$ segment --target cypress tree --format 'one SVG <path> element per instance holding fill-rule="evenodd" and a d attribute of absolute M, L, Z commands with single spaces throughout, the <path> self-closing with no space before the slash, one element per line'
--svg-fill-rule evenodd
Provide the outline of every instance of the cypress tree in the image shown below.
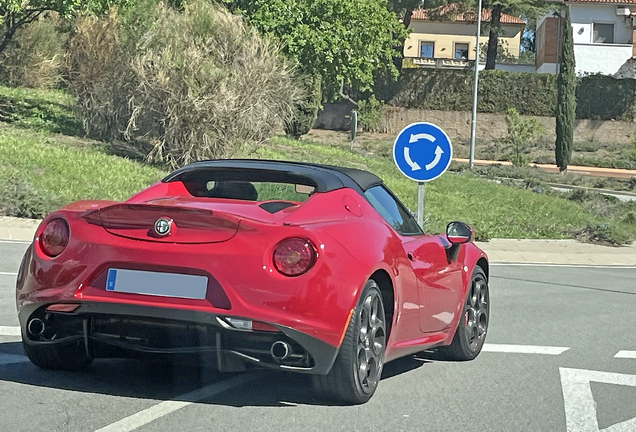
<path fill-rule="evenodd" d="M 573 37 L 569 9 L 566 3 L 565 10 L 565 18 L 563 21 L 563 41 L 559 72 L 557 80 L 557 89 L 558 87 L 556 122 L 556 140 L 555 145 L 556 159 L 556 163 L 561 173 L 566 170 L 571 160 L 572 152 L 574 127 L 576 111 L 576 87 L 575 60 L 573 46 Z"/>

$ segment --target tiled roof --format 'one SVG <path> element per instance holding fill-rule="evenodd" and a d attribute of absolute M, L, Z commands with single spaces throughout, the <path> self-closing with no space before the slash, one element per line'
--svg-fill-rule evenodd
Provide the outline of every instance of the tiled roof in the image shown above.
<path fill-rule="evenodd" d="M 441 21 L 470 22 L 476 22 L 476 17 L 474 12 L 467 12 L 457 13 L 452 10 L 457 8 L 450 5 L 440 9 L 433 14 L 432 20 Z M 502 13 L 500 22 L 503 24 L 526 24 L 524 20 L 514 16 Z M 412 19 L 429 20 L 429 10 L 417 10 L 413 12 Z M 486 9 L 482 9 L 482 21 L 490 21 L 492 14 L 492 10 Z M 449 19 L 444 19 L 446 15 Z M 636 0 L 631 0 L 635 3 L 636 3 Z"/>

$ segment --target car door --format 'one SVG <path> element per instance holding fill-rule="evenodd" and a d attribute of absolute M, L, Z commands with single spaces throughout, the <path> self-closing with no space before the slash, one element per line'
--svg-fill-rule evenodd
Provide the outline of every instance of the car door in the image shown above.
<path fill-rule="evenodd" d="M 424 333 L 441 331 L 448 327 L 454 319 L 456 308 L 462 293 L 462 266 L 455 260 L 449 260 L 447 252 L 450 245 L 443 235 L 425 235 L 419 239 L 405 242 L 405 248 L 417 279 L 418 283 L 420 303 L 420 328 Z"/>
<path fill-rule="evenodd" d="M 397 232 L 417 280 L 418 292 L 418 303 L 420 330 L 424 332 L 435 332 L 443 329 L 451 323 L 461 290 L 462 277 L 461 268 L 456 262 L 448 262 L 446 250 L 449 245 L 445 237 L 426 235 L 406 208 L 385 186 L 379 185 L 365 191 L 365 195 L 371 204 L 380 214 Z"/>

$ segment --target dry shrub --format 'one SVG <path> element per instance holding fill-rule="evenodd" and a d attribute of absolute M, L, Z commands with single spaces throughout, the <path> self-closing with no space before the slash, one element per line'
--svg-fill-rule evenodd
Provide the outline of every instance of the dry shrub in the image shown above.
<path fill-rule="evenodd" d="M 70 41 L 66 59 L 69 89 L 77 96 L 77 110 L 87 134 L 93 138 L 107 141 L 118 140 L 130 115 L 128 104 L 130 86 L 135 87 L 134 76 L 127 65 L 131 60 L 119 42 L 119 17 L 114 9 L 109 14 L 103 17 L 85 16 L 77 19 L 73 36 Z"/>
<path fill-rule="evenodd" d="M 71 44 L 72 86 L 78 97 L 80 112 L 89 133 L 101 139 L 130 141 L 140 148 L 149 149 L 148 157 L 150 161 L 167 163 L 173 166 L 181 166 L 197 160 L 230 156 L 245 142 L 258 142 L 268 137 L 293 112 L 293 105 L 304 95 L 294 84 L 293 71 L 283 60 L 277 45 L 249 28 L 240 17 L 232 15 L 222 8 L 205 1 L 193 1 L 180 12 L 163 5 L 157 6 L 156 19 L 135 30 L 141 37 L 131 37 L 131 30 L 120 24 L 115 13 L 101 19 L 85 18 L 78 26 L 78 31 Z"/>
<path fill-rule="evenodd" d="M 62 66 L 66 36 L 58 30 L 58 17 L 52 13 L 18 30 L 11 43 L 0 55 L 0 79 L 4 84 L 15 87 L 20 86 L 35 88 L 55 88 L 60 82 L 62 78 Z"/>

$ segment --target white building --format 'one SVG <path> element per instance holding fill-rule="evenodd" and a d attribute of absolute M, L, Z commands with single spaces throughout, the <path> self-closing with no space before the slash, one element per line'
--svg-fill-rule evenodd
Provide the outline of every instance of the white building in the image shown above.
<path fill-rule="evenodd" d="M 617 2 L 610 0 L 578 0 L 564 2 L 570 9 L 577 74 L 601 73 L 612 76 L 628 60 L 636 56 L 636 51 L 634 47 L 634 20 L 636 16 L 636 0 Z M 561 51 L 562 39 L 562 18 L 557 15 L 551 14 L 537 20 L 536 43 L 537 54 L 536 59 L 537 73 L 556 73 L 559 55 Z"/>

